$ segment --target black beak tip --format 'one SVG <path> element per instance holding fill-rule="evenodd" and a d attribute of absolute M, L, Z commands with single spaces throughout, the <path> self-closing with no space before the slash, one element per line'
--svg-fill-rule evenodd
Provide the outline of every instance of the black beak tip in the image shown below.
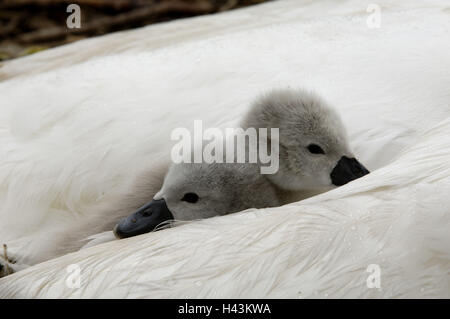
<path fill-rule="evenodd" d="M 354 158 L 349 158 L 343 155 L 334 168 L 330 175 L 331 180 L 333 185 L 337 186 L 341 186 L 349 182 L 366 175 L 370 173 L 365 167 Z"/>
<path fill-rule="evenodd" d="M 164 199 L 153 200 L 142 207 L 132 214 L 118 222 L 118 224 L 114 227 L 113 232 L 116 238 L 121 239 L 147 233 L 155 230 L 159 224 L 173 219 L 173 216 L 169 210 Z"/>
<path fill-rule="evenodd" d="M 121 231 L 118 223 L 114 228 L 113 231 L 114 236 L 118 239 L 122 239 L 126 237 Z"/>

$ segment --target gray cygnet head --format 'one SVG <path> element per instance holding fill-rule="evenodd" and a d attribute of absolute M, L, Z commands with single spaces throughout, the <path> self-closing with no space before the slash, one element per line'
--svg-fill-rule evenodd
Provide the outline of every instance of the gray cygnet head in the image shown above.
<path fill-rule="evenodd" d="M 329 106 L 327 102 L 317 95 L 304 90 L 275 90 L 259 99 L 255 102 L 243 121 L 243 127 L 268 128 L 279 128 L 279 170 L 274 174 L 266 176 L 277 186 L 282 189 L 294 191 L 315 189 L 334 185 L 339 186 L 347 183 L 368 173 L 367 169 L 356 160 L 350 149 L 345 128 L 337 112 Z"/>
<path fill-rule="evenodd" d="M 162 187 L 150 202 L 131 215 L 121 221 L 114 229 L 115 237 L 122 238 L 129 237 L 152 231 L 159 225 L 167 221 L 176 220 L 185 221 L 206 218 L 238 212 L 250 208 L 259 208 L 279 206 L 280 202 L 275 186 L 269 181 L 259 174 L 259 166 L 255 164 L 223 163 L 182 163 L 178 164 L 172 164 L 164 179 Z"/>

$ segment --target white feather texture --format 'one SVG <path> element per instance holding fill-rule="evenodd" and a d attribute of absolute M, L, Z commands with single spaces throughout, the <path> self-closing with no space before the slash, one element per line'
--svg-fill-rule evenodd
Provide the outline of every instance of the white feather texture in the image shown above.
<path fill-rule="evenodd" d="M 150 168 L 171 151 L 170 131 L 176 127 L 192 127 L 194 119 L 202 119 L 207 127 L 232 127 L 239 121 L 255 96 L 275 87 L 305 87 L 316 91 L 337 108 L 347 127 L 354 152 L 372 173 L 347 185 L 304 201 L 273 209 L 253 210 L 191 223 L 170 229 L 123 240 L 105 243 L 38 264 L 0 280 L 0 297 L 78 298 L 219 297 L 325 298 L 450 297 L 450 106 L 450 18 L 450 8 L 446 1 L 385 1 L 381 4 L 381 28 L 367 28 L 366 4 L 350 0 L 338 6 L 328 1 L 284 0 L 222 14 L 167 23 L 79 42 L 7 63 L 0 68 L 0 164 L 0 243 L 7 243 L 10 251 L 33 263 L 46 259 L 45 252 L 58 245 L 56 234 L 67 230 L 110 200 L 125 194 L 133 176 Z M 381 288 L 368 289 L 366 268 L 375 263 L 381 268 Z M 68 288 L 66 266 L 77 263 L 81 270 L 81 288 Z M 97 241 L 109 240 L 107 233 L 97 236 Z"/>

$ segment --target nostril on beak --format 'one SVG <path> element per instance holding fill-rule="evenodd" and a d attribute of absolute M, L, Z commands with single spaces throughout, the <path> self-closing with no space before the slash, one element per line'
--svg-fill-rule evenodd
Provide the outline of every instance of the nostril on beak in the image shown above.
<path fill-rule="evenodd" d="M 150 209 L 148 209 L 143 212 L 143 216 L 147 217 L 151 215 L 152 214 L 152 210 Z"/>

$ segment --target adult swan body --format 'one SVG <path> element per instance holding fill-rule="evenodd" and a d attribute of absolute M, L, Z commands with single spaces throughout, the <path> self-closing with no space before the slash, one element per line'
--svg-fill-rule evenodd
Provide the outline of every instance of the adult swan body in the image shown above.
<path fill-rule="evenodd" d="M 446 0 L 433 0 L 426 3 L 387 1 L 382 7 L 380 29 L 367 24 L 368 14 L 360 1 L 347 1 L 343 6 L 334 6 L 326 1 L 283 0 L 224 14 L 178 21 L 82 41 L 4 64 L 0 69 L 0 236 L 0 243 L 8 243 L 10 252 L 32 254 L 43 241 L 52 250 L 55 230 L 68 226 L 126 193 L 130 177 L 149 169 L 171 149 L 166 140 L 172 129 L 194 122 L 198 114 L 204 114 L 205 127 L 233 127 L 245 112 L 244 107 L 259 93 L 279 86 L 305 87 L 317 90 L 338 109 L 349 132 L 350 145 L 359 158 L 373 172 L 365 177 L 321 195 L 282 207 L 254 210 L 208 219 L 167 230 L 103 244 L 41 263 L 0 279 L 0 297 L 245 297 L 249 298 L 360 297 L 449 297 L 449 236 L 450 130 L 449 115 L 450 53 L 448 7 Z M 72 289 L 66 285 L 69 266 L 75 264 L 81 271 L 81 289 Z M 28 234 L 18 240 L 17 234 Z"/>

